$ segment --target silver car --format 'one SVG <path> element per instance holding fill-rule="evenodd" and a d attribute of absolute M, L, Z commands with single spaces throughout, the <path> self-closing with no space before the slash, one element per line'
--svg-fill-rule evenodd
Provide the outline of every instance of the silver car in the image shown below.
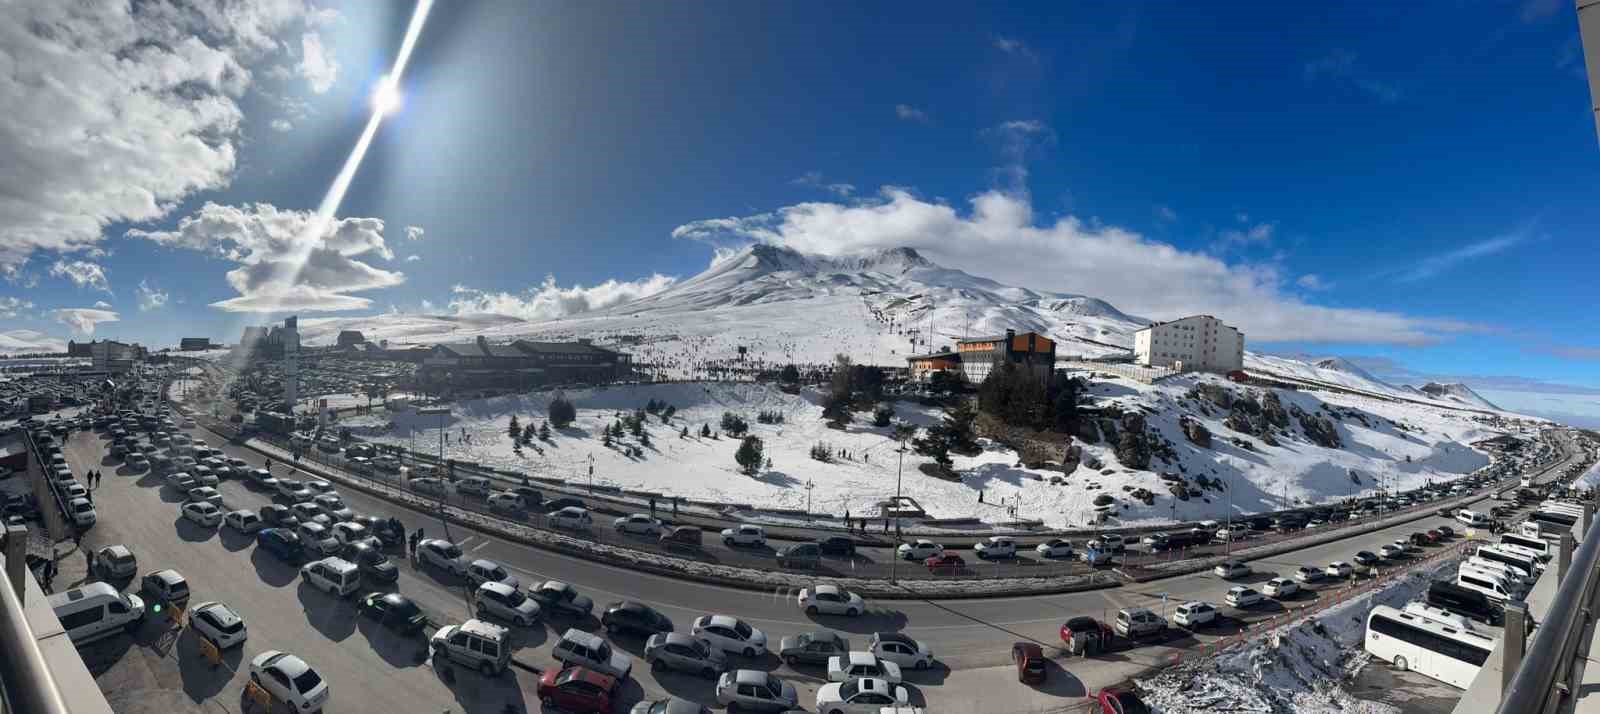
<path fill-rule="evenodd" d="M 716 690 L 717 701 L 731 710 L 736 707 L 744 711 L 767 711 L 778 712 L 798 708 L 798 695 L 794 685 L 763 671 L 743 669 L 721 675 Z"/>
<path fill-rule="evenodd" d="M 644 656 L 655 670 L 668 669 L 697 674 L 713 679 L 726 668 L 726 656 L 720 649 L 710 646 L 705 640 L 674 632 L 653 635 L 646 641 Z"/>
<path fill-rule="evenodd" d="M 566 665 L 574 665 L 583 667 L 624 680 L 631 671 L 632 659 L 625 654 L 613 651 L 611 645 L 598 636 L 569 627 L 552 651 L 552 657 Z"/>

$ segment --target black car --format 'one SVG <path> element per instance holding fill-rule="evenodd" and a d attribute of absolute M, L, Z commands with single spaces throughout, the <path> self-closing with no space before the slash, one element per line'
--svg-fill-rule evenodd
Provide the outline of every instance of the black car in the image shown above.
<path fill-rule="evenodd" d="M 266 528 L 275 528 L 292 529 L 298 526 L 300 522 L 298 518 L 288 507 L 277 504 L 269 504 L 261 507 L 258 512 Z"/>
<path fill-rule="evenodd" d="M 380 518 L 373 516 L 358 516 L 352 521 L 363 526 L 385 546 L 397 546 L 404 540 L 404 526 L 398 519 L 390 518 Z"/>
<path fill-rule="evenodd" d="M 408 634 L 420 632 L 427 620 L 416 604 L 406 597 L 397 593 L 382 593 L 374 592 L 363 596 L 358 602 L 358 607 L 362 615 L 399 632 Z"/>
<path fill-rule="evenodd" d="M 541 505 L 544 499 L 542 493 L 533 487 L 525 486 L 512 487 L 511 492 L 515 493 L 521 496 L 528 507 L 532 507 Z"/>
<path fill-rule="evenodd" d="M 550 500 L 541 507 L 546 513 L 551 512 L 570 507 L 586 508 L 585 503 L 580 499 L 573 497 L 563 497 Z"/>
<path fill-rule="evenodd" d="M 1436 581 L 1431 584 L 1425 598 L 1427 603 L 1493 626 L 1501 625 L 1504 621 L 1504 609 L 1490 600 L 1483 593 L 1443 581 Z"/>
<path fill-rule="evenodd" d="M 397 581 L 399 570 L 388 558 L 385 554 L 368 544 L 358 542 L 347 545 L 342 554 L 343 558 L 357 565 L 359 572 L 377 582 L 388 583 Z"/>
<path fill-rule="evenodd" d="M 579 594 L 574 587 L 561 581 L 549 580 L 528 592 L 528 596 L 536 600 L 547 617 L 561 614 L 578 619 L 587 618 L 592 612 L 593 602 L 589 597 Z"/>
<path fill-rule="evenodd" d="M 1256 517 L 1249 520 L 1248 525 L 1252 530 L 1261 531 L 1265 531 L 1269 530 L 1273 527 L 1274 523 L 1272 519 L 1265 517 Z"/>
<path fill-rule="evenodd" d="M 823 555 L 855 556 L 856 544 L 853 539 L 842 536 L 833 536 L 817 540 L 816 544 Z"/>
<path fill-rule="evenodd" d="M 632 632 L 645 636 L 675 631 L 671 620 L 664 615 L 645 605 L 634 601 L 619 601 L 608 604 L 602 616 L 601 623 L 612 636 L 624 631 Z"/>
<path fill-rule="evenodd" d="M 1360 565 L 1370 567 L 1380 562 L 1381 558 L 1372 552 L 1363 550 L 1355 554 L 1352 559 L 1356 563 Z"/>

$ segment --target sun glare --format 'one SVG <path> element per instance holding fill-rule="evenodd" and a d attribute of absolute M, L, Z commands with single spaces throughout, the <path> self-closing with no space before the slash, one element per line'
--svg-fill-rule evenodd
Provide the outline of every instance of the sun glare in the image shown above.
<path fill-rule="evenodd" d="M 390 76 L 386 76 L 380 80 L 372 98 L 372 106 L 375 112 L 383 116 L 393 115 L 400 107 L 402 98 L 398 87 Z"/>

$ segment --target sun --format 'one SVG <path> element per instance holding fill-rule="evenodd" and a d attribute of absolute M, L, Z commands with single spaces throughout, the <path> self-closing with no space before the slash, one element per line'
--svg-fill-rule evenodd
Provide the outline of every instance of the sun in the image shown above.
<path fill-rule="evenodd" d="M 384 76 L 379 82 L 371 100 L 374 111 L 385 116 L 395 113 L 400 107 L 402 98 L 399 89 L 390 77 Z"/>

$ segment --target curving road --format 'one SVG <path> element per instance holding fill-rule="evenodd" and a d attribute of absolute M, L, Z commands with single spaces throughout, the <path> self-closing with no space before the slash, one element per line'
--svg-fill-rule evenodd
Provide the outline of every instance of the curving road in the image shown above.
<path fill-rule="evenodd" d="M 452 526 L 448 532 L 470 555 L 499 561 L 526 582 L 555 577 L 572 583 L 596 600 L 598 612 L 608 600 L 628 598 L 652 604 L 685 630 L 694 617 L 709 612 L 734 614 L 767 632 L 771 639 L 821 627 L 833 628 L 861 644 L 877 630 L 901 630 L 931 645 L 942 666 L 906 676 L 915 700 L 933 705 L 935 711 L 1039 711 L 1072 703 L 1087 692 L 1119 682 L 1184 650 L 1237 630 L 1240 623 L 1264 620 L 1283 610 L 1276 602 L 1243 612 L 1223 607 L 1231 622 L 1214 631 L 1089 659 L 1059 658 L 1046 686 L 1035 688 L 1016 683 L 1007 659 L 1011 642 L 1034 639 L 1054 652 L 1059 624 L 1071 615 L 1111 616 L 1120 607 L 1143 605 L 1159 610 L 1163 592 L 1173 604 L 1190 599 L 1219 600 L 1231 584 L 1204 573 L 1116 589 L 1050 596 L 974 600 L 869 602 L 869 613 L 859 618 L 809 617 L 797 609 L 789 592 L 757 593 L 638 573 L 507 542 L 487 533 Z M 253 628 L 247 654 L 275 646 L 299 652 L 325 671 L 335 689 L 334 711 L 497 711 L 506 701 L 517 700 L 537 711 L 529 672 L 487 683 L 467 672 L 452 686 L 415 657 L 420 645 L 355 621 L 351 605 L 297 587 L 293 569 L 256 550 L 248 538 L 196 529 L 177 519 L 177 497 L 153 475 L 119 471 L 97 494 L 102 524 L 90 533 L 89 544 L 126 543 L 141 557 L 141 570 L 174 566 L 195 581 L 198 598 L 219 597 L 235 605 Z M 1432 518 L 1252 563 L 1256 570 L 1287 573 L 1301 564 L 1326 564 L 1447 520 Z M 462 591 L 453 578 L 405 566 L 398 587 L 438 620 L 455 623 L 467 616 Z M 713 705 L 712 684 L 699 678 L 669 674 L 655 676 L 641 662 L 623 695 L 622 705 L 671 693 Z M 397 516 L 410 528 L 425 526 L 430 536 L 444 536 L 444 528 L 434 517 L 356 492 L 347 492 L 344 499 L 359 513 Z M 802 704 L 809 707 L 825 673 L 811 666 L 793 670 L 769 656 L 749 662 L 735 656 L 735 666 L 773 670 L 800 687 Z M 550 647 L 567 623 L 549 624 L 519 632 L 519 658 L 539 667 L 551 665 Z M 68 445 L 69 462 L 114 468 L 101 434 L 74 434 Z M 229 507 L 258 507 L 273 499 L 231 479 L 220 486 Z M 228 687 L 243 688 L 241 675 L 194 686 L 198 694 L 238 698 Z M 249 449 L 224 443 L 224 452 L 258 466 L 265 459 Z M 615 645 L 638 656 L 643 643 L 623 637 Z M 1310 604 L 1319 595 L 1312 591 L 1290 605 Z M 1265 571 L 1243 582 L 1266 580 Z M 195 434 L 216 444 L 215 435 Z"/>

